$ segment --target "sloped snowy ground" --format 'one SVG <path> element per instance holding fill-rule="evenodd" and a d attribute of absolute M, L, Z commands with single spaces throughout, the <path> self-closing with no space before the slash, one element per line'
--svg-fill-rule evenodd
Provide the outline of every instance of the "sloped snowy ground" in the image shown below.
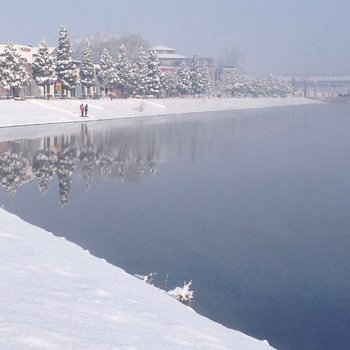
<path fill-rule="evenodd" d="M 150 100 L 130 99 L 116 99 L 112 101 L 108 99 L 94 100 L 47 100 L 29 99 L 24 101 L 4 100 L 0 100 L 0 127 L 16 126 L 23 125 L 43 124 L 100 120 L 160 115 L 178 114 L 210 111 L 233 110 L 286 106 L 316 103 L 321 103 L 315 100 L 300 98 L 231 98 L 223 99 L 215 98 L 211 99 L 203 98 L 186 98 L 182 99 L 154 99 Z M 86 102 L 89 106 L 88 118 L 80 118 L 79 105 Z"/>
<path fill-rule="evenodd" d="M 197 314 L 159 289 L 155 288 L 100 259 L 94 257 L 76 245 L 27 223 L 2 209 L 0 209 L 0 344 L 1 350 L 58 349 L 108 349 L 112 350 L 161 349 L 192 349 L 263 350 L 272 349 L 266 342 L 260 341 L 224 327 Z"/>

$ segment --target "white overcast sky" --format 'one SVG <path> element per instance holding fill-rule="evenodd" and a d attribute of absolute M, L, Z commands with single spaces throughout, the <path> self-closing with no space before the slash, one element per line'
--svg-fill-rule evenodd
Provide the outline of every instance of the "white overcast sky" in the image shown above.
<path fill-rule="evenodd" d="M 71 40 L 98 33 L 131 33 L 140 34 L 152 45 L 160 44 L 176 48 L 180 54 L 191 55 L 195 52 L 203 56 L 217 57 L 224 47 L 236 47 L 245 55 L 247 71 L 281 74 L 350 74 L 350 0 L 170 0 L 54 0 L 21 0 L 11 1 L 0 0 L 0 42 L 5 44 L 11 39 L 14 43 L 37 45 L 44 38 L 52 47 L 57 45 L 59 25 L 64 25 L 68 29 Z"/>

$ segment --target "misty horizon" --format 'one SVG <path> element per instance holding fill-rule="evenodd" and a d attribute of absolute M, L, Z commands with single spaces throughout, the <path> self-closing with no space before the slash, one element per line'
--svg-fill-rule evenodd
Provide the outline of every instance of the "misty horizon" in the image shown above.
<path fill-rule="evenodd" d="M 349 75 L 350 48 L 346 44 L 350 27 L 347 14 L 350 13 L 350 3 L 344 0 L 331 1 L 287 1 L 282 3 L 270 0 L 226 1 L 217 2 L 212 0 L 205 1 L 193 0 L 188 2 L 181 0 L 176 2 L 149 0 L 140 0 L 132 4 L 125 0 L 114 1 L 108 0 L 101 3 L 88 3 L 78 0 L 73 3 L 63 0 L 59 3 L 51 3 L 41 0 L 37 0 L 35 4 L 22 0 L 3 4 L 0 19 L 3 25 L 0 43 L 5 45 L 10 39 L 15 43 L 36 46 L 44 39 L 52 46 L 57 46 L 59 26 L 63 25 L 68 29 L 71 41 L 100 33 L 129 33 L 141 36 L 150 46 L 163 45 L 176 49 L 179 54 L 190 57 L 195 53 L 203 57 L 212 57 L 216 62 L 224 60 L 230 50 L 238 54 L 240 67 L 251 73 L 269 73 L 285 76 L 333 75 Z"/>

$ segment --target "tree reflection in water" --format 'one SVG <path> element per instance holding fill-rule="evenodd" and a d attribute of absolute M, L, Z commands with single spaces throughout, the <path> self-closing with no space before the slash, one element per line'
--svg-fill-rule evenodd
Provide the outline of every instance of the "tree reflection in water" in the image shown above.
<path fill-rule="evenodd" d="M 151 124 L 146 127 L 117 128 L 88 128 L 87 124 L 81 124 L 79 133 L 67 133 L 62 135 L 12 141 L 0 142 L 0 173 L 1 185 L 12 199 L 15 195 L 19 187 L 28 182 L 37 181 L 39 191 L 44 195 L 48 192 L 49 186 L 54 177 L 58 178 L 59 201 L 62 207 L 68 203 L 73 174 L 79 174 L 84 181 L 86 190 L 90 190 L 93 178 L 103 177 L 114 180 L 127 181 L 136 181 L 145 176 L 156 173 L 158 165 L 169 157 L 175 147 L 177 152 L 191 155 L 192 162 L 197 156 L 197 133 L 196 128 L 190 128 L 188 132 L 192 135 L 177 135 L 176 123 L 173 125 Z"/>

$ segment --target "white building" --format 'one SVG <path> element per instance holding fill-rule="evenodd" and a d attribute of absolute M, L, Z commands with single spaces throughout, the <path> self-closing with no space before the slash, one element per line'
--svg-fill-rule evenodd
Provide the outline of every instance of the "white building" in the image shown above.
<path fill-rule="evenodd" d="M 157 51 L 158 56 L 160 64 L 162 70 L 175 70 L 179 69 L 182 62 L 184 62 L 190 67 L 192 63 L 192 57 L 184 56 L 178 54 L 176 49 L 171 48 L 164 46 L 160 45 L 148 49 L 148 53 L 153 50 Z M 205 57 L 198 57 L 199 62 L 202 63 L 206 62 L 209 68 L 213 66 L 213 58 Z"/>

